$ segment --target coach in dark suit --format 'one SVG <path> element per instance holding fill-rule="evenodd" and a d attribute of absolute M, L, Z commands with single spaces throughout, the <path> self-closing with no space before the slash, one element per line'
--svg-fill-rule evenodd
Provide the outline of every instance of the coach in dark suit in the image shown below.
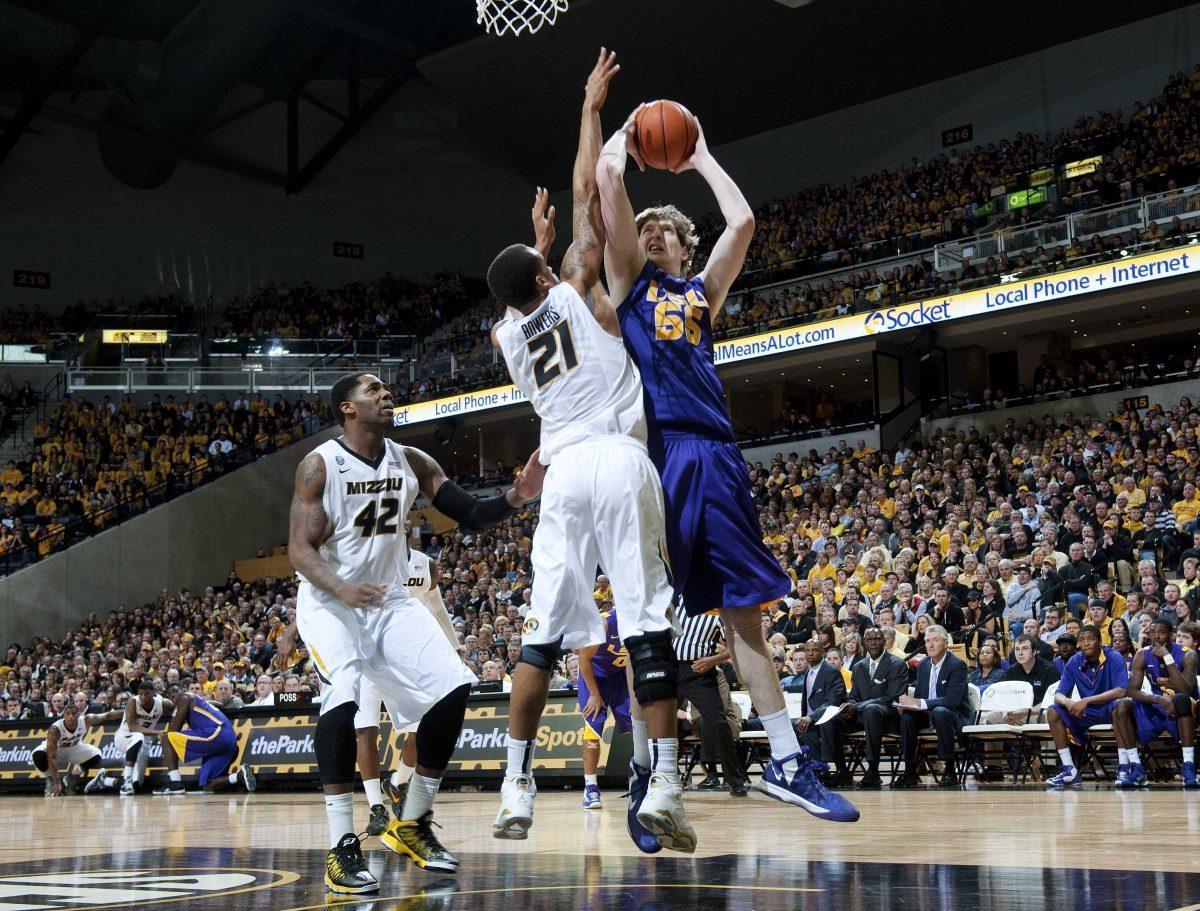
<path fill-rule="evenodd" d="M 878 770 L 883 736 L 888 731 L 898 731 L 900 723 L 900 713 L 893 705 L 907 692 L 908 668 L 904 661 L 886 652 L 883 633 L 878 628 L 868 628 L 863 635 L 866 655 L 853 666 L 851 692 L 839 716 L 829 725 L 835 727 L 834 755 L 838 770 L 837 785 L 848 786 L 852 780 L 845 764 L 843 741 L 846 732 L 863 730 L 866 736 L 867 770 L 859 784 L 860 789 L 879 788 L 882 783 Z"/>
<path fill-rule="evenodd" d="M 967 664 L 948 652 L 949 636 L 944 627 L 933 625 L 925 631 L 925 649 L 927 656 L 918 666 L 915 697 L 902 696 L 899 700 L 901 713 L 900 723 L 902 751 L 906 762 L 904 775 L 893 782 L 892 787 L 914 787 L 920 782 L 916 770 L 916 758 L 919 733 L 931 727 L 937 732 L 939 757 L 947 764 L 940 782 L 941 787 L 956 787 L 958 782 L 953 763 L 958 732 L 971 718 Z"/>
<path fill-rule="evenodd" d="M 844 704 L 847 695 L 845 682 L 840 670 L 825 662 L 821 642 L 809 641 L 804 645 L 808 668 L 803 677 L 803 682 L 787 687 L 792 691 L 798 690 L 802 696 L 802 715 L 795 724 L 801 745 L 808 748 L 812 756 L 824 762 L 832 762 L 835 758 L 835 723 L 831 722 L 821 725 L 814 724 L 827 706 Z"/>

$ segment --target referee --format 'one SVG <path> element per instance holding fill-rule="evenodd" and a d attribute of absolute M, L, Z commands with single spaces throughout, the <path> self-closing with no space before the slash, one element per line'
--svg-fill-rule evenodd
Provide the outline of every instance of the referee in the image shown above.
<path fill-rule="evenodd" d="M 681 703 L 690 702 L 700 715 L 699 728 L 702 761 L 709 772 L 704 789 L 720 787 L 715 777 L 714 754 L 719 757 L 731 795 L 737 797 L 747 796 L 745 776 L 738 757 L 735 741 L 726 712 L 728 689 L 722 673 L 716 667 L 730 658 L 729 652 L 718 642 L 723 638 L 718 614 L 714 611 L 684 618 L 682 635 L 673 641 L 679 666 L 678 697 Z"/>

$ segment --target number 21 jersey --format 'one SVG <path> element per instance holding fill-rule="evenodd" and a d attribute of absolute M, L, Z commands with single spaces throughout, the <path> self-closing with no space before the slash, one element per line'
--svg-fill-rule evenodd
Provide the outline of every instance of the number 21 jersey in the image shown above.
<path fill-rule="evenodd" d="M 339 577 L 349 582 L 369 582 L 390 585 L 394 590 L 406 591 L 404 584 L 408 577 L 408 551 L 403 522 L 417 495 L 417 481 L 399 444 L 387 438 L 378 460 L 371 461 L 347 448 L 340 439 L 331 439 L 314 449 L 324 460 L 326 476 L 323 504 L 329 525 L 319 552 Z M 310 585 L 312 596 L 321 602 L 333 597 Z M 310 586 L 301 574 L 302 583 Z"/>
<path fill-rule="evenodd" d="M 541 462 L 549 465 L 555 453 L 575 443 L 601 436 L 623 435 L 645 442 L 646 430 L 641 379 L 620 338 L 605 332 L 575 288 L 566 281 L 552 287 L 540 305 L 525 317 L 507 316 L 496 324 L 495 335 L 512 379 L 529 400 L 541 421 Z"/>

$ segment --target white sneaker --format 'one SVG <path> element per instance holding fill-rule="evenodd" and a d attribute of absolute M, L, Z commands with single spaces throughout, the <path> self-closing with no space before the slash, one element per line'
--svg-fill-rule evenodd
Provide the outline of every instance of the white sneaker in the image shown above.
<path fill-rule="evenodd" d="M 528 831 L 532 824 L 534 799 L 536 794 L 536 785 L 531 777 L 520 775 L 513 777 L 505 777 L 501 790 L 501 806 L 493 826 L 493 837 L 500 839 L 522 840 L 527 838 Z"/>
<path fill-rule="evenodd" d="M 84 788 L 84 794 L 90 794 L 97 793 L 103 790 L 107 787 L 106 778 L 103 772 L 97 772 Z"/>
<path fill-rule="evenodd" d="M 122 784 L 119 792 L 121 797 L 133 796 L 135 793 L 134 783 L 132 779 L 125 779 Z"/>
<path fill-rule="evenodd" d="M 682 788 L 678 781 L 673 781 L 661 774 L 652 774 L 646 795 L 637 814 L 637 821 L 649 831 L 657 835 L 661 845 L 665 848 L 691 854 L 696 848 L 696 833 L 687 818 L 682 799 Z"/>

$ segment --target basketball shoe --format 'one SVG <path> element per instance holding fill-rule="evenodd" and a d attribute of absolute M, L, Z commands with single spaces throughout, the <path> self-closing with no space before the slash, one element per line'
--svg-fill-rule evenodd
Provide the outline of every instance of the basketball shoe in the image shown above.
<path fill-rule="evenodd" d="M 528 831 L 532 824 L 534 799 L 536 795 L 536 785 L 531 777 L 523 775 L 510 777 L 506 776 L 501 789 L 501 806 L 493 825 L 493 837 L 500 839 L 522 840 L 528 838 Z"/>
<path fill-rule="evenodd" d="M 326 863 L 325 886 L 328 891 L 346 894 L 358 894 L 378 891 L 380 885 L 368 868 L 362 852 L 360 839 L 351 832 L 342 837 L 337 846 L 329 850 Z"/>
<path fill-rule="evenodd" d="M 381 843 L 395 854 L 410 859 L 420 868 L 434 872 L 457 873 L 459 864 L 458 859 L 440 843 L 433 831 L 433 811 L 428 811 L 416 820 L 394 820 L 381 837 Z"/>

